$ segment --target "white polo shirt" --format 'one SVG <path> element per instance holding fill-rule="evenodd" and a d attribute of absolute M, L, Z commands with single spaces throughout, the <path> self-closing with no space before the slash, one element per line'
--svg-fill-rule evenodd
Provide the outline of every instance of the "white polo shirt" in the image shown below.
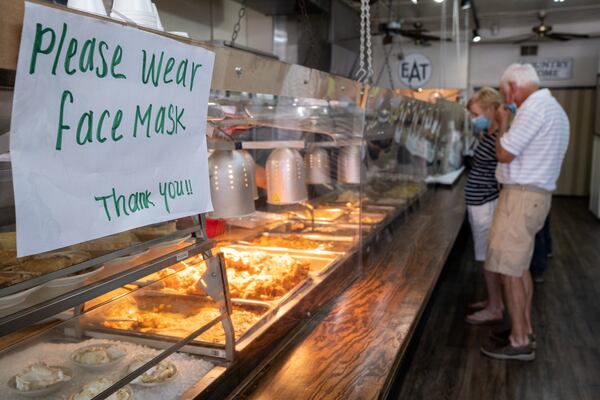
<path fill-rule="evenodd" d="M 497 181 L 504 184 L 532 185 L 550 191 L 554 191 L 568 145 L 569 139 L 569 120 L 562 107 L 551 94 L 548 89 L 540 89 L 529 96 L 520 106 L 510 128 L 500 140 L 501 147 L 517 157 L 510 163 L 498 163 L 496 173 Z"/>

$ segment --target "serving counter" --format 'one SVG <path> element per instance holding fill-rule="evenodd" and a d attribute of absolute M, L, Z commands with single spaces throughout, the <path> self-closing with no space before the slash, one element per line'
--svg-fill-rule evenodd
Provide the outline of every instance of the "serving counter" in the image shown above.
<path fill-rule="evenodd" d="M 452 126 L 463 126 L 464 108 L 444 101 L 427 103 L 325 73 L 139 27 L 120 27 L 162 36 L 216 52 L 215 70 L 207 106 L 206 128 L 208 181 L 203 189 L 212 199 L 213 211 L 131 229 L 44 253 L 18 258 L 14 204 L 4 204 L 0 232 L 0 384 L 8 385 L 0 398 L 15 399 L 26 397 L 103 399 L 113 395 L 119 398 L 203 399 L 242 395 L 281 397 L 368 397 L 384 391 L 431 291 L 465 214 L 460 185 L 450 190 L 433 190 L 424 183 L 426 176 L 457 167 L 461 148 Z M 50 7 L 54 19 L 68 15 L 72 27 L 87 23 L 54 5 Z M 13 189 L 8 161 L 3 166 L 3 189 Z M 102 17 L 103 28 L 118 23 Z M 11 15 L 23 11 L 14 0 Z"/>
<path fill-rule="evenodd" d="M 463 199 L 464 179 L 452 188 L 437 190 L 422 202 L 418 210 L 388 227 L 393 231 L 390 242 L 372 244 L 376 250 L 366 262 L 363 274 L 341 295 L 327 304 L 286 339 L 286 345 L 273 354 L 254 375 L 247 378 L 231 396 L 231 398 L 256 399 L 273 398 L 334 399 L 366 399 L 385 398 L 391 388 L 400 364 L 464 221 L 466 209 Z"/>

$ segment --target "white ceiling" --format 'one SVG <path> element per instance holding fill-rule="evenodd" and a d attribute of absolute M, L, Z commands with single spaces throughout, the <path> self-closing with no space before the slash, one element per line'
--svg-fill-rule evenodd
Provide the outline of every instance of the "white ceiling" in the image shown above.
<path fill-rule="evenodd" d="M 565 0 L 561 3 L 557 3 L 552 0 L 472 0 L 475 4 L 478 16 L 483 29 L 490 28 L 493 24 L 502 27 L 511 27 L 528 25 L 532 26 L 537 23 L 537 13 L 544 9 L 548 14 L 546 22 L 550 24 L 558 23 L 565 24 L 583 22 L 598 22 L 598 31 L 600 31 L 600 0 Z M 372 13 L 380 22 L 389 19 L 390 11 L 393 19 L 399 19 L 407 22 L 422 21 L 424 25 L 432 30 L 436 30 L 439 26 L 444 7 L 446 7 L 447 16 L 451 18 L 453 0 L 446 0 L 445 5 L 436 3 L 432 0 L 422 0 L 416 5 L 409 0 L 391 0 L 391 9 L 389 8 L 390 0 L 379 0 L 371 7 L 375 8 Z"/>

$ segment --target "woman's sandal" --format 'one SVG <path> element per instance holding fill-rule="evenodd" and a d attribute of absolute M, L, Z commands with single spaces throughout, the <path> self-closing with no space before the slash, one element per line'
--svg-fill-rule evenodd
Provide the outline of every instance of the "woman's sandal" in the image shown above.
<path fill-rule="evenodd" d="M 466 322 L 472 325 L 493 325 L 501 323 L 504 321 L 503 317 L 498 318 L 494 318 L 489 311 L 484 309 L 479 311 L 478 311 L 467 316 L 465 319 Z"/>

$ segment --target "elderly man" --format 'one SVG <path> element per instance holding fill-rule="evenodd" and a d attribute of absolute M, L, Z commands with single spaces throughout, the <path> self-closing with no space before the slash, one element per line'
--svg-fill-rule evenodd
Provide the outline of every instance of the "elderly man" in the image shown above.
<path fill-rule="evenodd" d="M 485 269 L 501 274 L 505 302 L 512 325 L 510 331 L 493 333 L 490 341 L 481 348 L 482 353 L 492 358 L 530 361 L 535 359 L 535 339 L 531 322 L 531 306 L 533 295 L 533 286 L 529 268 L 533 252 L 535 235 L 543 226 L 550 209 L 552 196 L 568 144 L 569 134 L 569 121 L 563 109 L 547 89 L 540 89 L 537 73 L 530 64 L 512 64 L 502 75 L 500 86 L 501 92 L 507 104 L 506 109 L 517 112 L 511 126 L 507 131 L 508 113 L 503 107 L 496 113 L 500 129 L 496 144 L 496 153 L 498 161 L 496 176 L 502 187 L 491 231 Z"/>

